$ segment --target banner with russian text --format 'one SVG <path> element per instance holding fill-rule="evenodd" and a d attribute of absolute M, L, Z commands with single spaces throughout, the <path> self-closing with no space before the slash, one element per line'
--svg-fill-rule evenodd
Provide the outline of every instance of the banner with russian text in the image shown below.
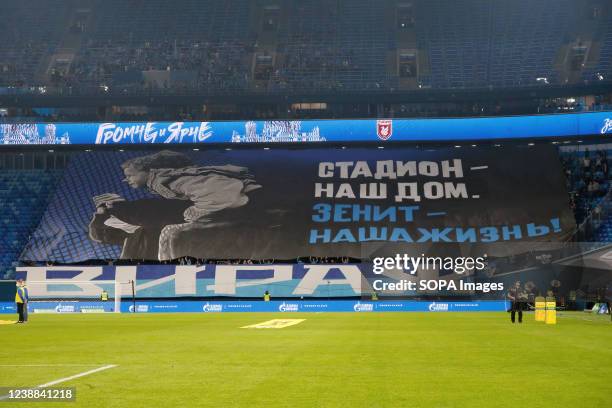
<path fill-rule="evenodd" d="M 72 263 L 96 259 L 171 260 L 187 256 L 200 259 L 220 259 L 293 260 L 299 257 L 344 257 L 362 259 L 408 252 L 419 255 L 493 255 L 502 256 L 534 250 L 534 243 L 562 242 L 574 232 L 575 222 L 570 210 L 563 172 L 554 146 L 419 149 L 402 147 L 381 149 L 352 148 L 243 150 L 185 150 L 84 152 L 73 157 L 40 223 L 22 254 L 22 260 Z"/>
<path fill-rule="evenodd" d="M 211 144 L 217 143 L 230 144 L 283 143 L 295 144 L 352 142 L 443 141 L 542 138 L 575 138 L 589 136 L 609 136 L 612 132 L 612 112 L 603 112 L 495 117 L 412 119 L 297 120 L 173 122 L 37 123 L 0 123 L 0 145 L 90 145 Z"/>

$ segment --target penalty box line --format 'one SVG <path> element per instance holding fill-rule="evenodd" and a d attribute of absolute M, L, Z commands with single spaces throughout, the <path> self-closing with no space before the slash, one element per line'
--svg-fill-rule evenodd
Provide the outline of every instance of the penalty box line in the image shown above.
<path fill-rule="evenodd" d="M 117 365 L 111 364 L 103 366 L 67 377 L 62 378 L 38 385 L 31 388 L 44 388 L 49 387 L 72 380 L 79 378 L 99 372 L 113 368 L 117 367 Z M 0 400 L 4 400 L 10 397 L 8 395 L 0 396 Z M 33 365 L 21 365 L 24 366 L 35 366 Z M 46 365 L 49 366 L 54 366 L 52 365 Z M 18 364 L 14 366 L 19 366 Z M 61 366 L 60 364 L 56 366 Z"/>

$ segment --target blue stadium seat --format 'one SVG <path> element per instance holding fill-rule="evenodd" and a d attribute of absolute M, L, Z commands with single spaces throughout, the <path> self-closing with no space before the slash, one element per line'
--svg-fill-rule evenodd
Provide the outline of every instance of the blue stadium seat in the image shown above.
<path fill-rule="evenodd" d="M 0 222 L 2 226 L 2 234 L 0 234 L 0 278 L 11 272 L 15 263 L 19 258 L 20 253 L 27 242 L 30 235 L 38 224 L 45 210 L 51 194 L 62 173 L 62 170 L 1 170 L 0 175 Z"/>

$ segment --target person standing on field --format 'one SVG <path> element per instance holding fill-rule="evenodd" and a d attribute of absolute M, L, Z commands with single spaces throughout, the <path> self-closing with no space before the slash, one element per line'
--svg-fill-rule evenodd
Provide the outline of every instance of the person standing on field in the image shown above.
<path fill-rule="evenodd" d="M 17 308 L 18 315 L 19 317 L 17 323 L 27 323 L 27 310 L 28 292 L 27 288 L 22 278 L 17 281 L 17 289 L 15 297 L 15 301 Z"/>
<path fill-rule="evenodd" d="M 514 324 L 516 320 L 516 314 L 518 311 L 518 322 L 522 324 L 523 310 L 525 299 L 525 293 L 521 289 L 521 285 L 518 280 L 512 288 L 508 292 L 508 298 L 511 302 L 511 320 Z"/>

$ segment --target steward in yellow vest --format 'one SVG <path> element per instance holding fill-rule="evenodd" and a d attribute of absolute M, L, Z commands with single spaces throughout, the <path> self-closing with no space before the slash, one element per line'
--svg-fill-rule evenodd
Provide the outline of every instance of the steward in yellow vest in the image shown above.
<path fill-rule="evenodd" d="M 17 311 L 19 316 L 19 319 L 17 323 L 23 323 L 27 322 L 27 313 L 28 291 L 25 283 L 21 278 L 17 282 L 17 288 L 15 298 L 15 302 L 17 307 Z"/>

